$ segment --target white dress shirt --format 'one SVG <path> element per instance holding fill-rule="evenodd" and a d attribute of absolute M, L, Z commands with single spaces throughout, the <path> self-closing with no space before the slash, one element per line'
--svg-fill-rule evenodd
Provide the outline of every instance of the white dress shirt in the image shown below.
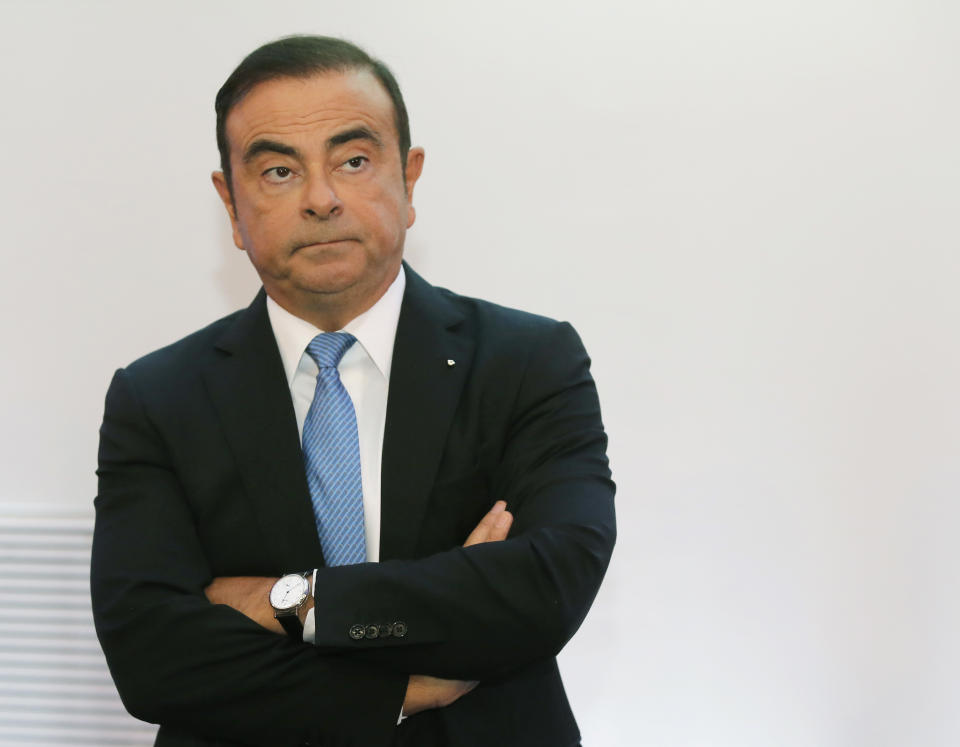
<path fill-rule="evenodd" d="M 340 331 L 351 333 L 358 340 L 344 354 L 338 366 L 341 380 L 354 405 L 358 428 L 367 561 L 379 561 L 381 478 L 381 461 L 390 373 L 396 332 L 405 285 L 405 275 L 402 266 L 397 277 L 384 294 L 370 309 L 352 320 Z M 318 367 L 305 349 L 311 340 L 323 331 L 287 311 L 268 296 L 267 311 L 280 354 L 290 390 L 301 440 L 305 420 L 314 396 Z M 312 610 L 307 616 L 304 629 L 304 640 L 313 643 L 315 636 L 315 622 Z"/>

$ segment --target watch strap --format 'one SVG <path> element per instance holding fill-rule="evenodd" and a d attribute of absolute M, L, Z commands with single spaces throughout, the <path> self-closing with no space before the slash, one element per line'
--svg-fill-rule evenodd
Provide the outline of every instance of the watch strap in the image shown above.
<path fill-rule="evenodd" d="M 295 640 L 302 640 L 303 634 L 303 626 L 298 616 L 299 607 L 292 610 L 281 613 L 275 613 L 275 617 L 288 635 Z"/>

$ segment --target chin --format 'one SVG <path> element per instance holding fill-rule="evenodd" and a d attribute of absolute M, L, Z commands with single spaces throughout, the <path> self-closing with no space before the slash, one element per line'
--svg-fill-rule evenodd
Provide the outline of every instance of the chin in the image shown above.
<path fill-rule="evenodd" d="M 399 259 L 395 266 L 389 262 L 368 262 L 366 256 L 362 257 L 355 254 L 348 254 L 319 263 L 312 263 L 307 267 L 299 266 L 291 275 L 292 284 L 300 290 L 315 294 L 332 295 L 344 293 L 359 297 L 384 291 L 387 278 L 393 279 L 400 266 Z"/>
<path fill-rule="evenodd" d="M 313 272 L 305 273 L 299 277 L 293 277 L 294 284 L 302 290 L 314 293 L 325 294 L 334 294 L 343 292 L 363 283 L 364 275 L 363 269 L 350 266 L 327 266 L 322 269 L 316 267 Z"/>

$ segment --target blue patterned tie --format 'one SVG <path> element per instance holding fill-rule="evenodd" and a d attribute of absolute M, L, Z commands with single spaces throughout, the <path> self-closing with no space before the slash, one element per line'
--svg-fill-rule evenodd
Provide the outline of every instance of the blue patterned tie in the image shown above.
<path fill-rule="evenodd" d="M 304 423 L 302 444 L 308 481 L 324 558 L 328 567 L 366 562 L 363 502 L 357 421 L 352 400 L 341 382 L 337 366 L 344 353 L 356 341 L 352 335 L 345 333 L 324 333 L 316 336 L 307 347 L 307 352 L 319 367 L 314 398 Z"/>

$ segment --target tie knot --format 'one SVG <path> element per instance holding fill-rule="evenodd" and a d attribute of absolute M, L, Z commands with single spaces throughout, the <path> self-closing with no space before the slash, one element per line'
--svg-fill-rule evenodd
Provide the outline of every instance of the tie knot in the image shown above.
<path fill-rule="evenodd" d="M 320 368 L 331 367 L 336 367 L 347 350 L 357 339 L 349 333 L 336 332 L 338 333 L 320 333 L 308 344 L 306 351 Z"/>

